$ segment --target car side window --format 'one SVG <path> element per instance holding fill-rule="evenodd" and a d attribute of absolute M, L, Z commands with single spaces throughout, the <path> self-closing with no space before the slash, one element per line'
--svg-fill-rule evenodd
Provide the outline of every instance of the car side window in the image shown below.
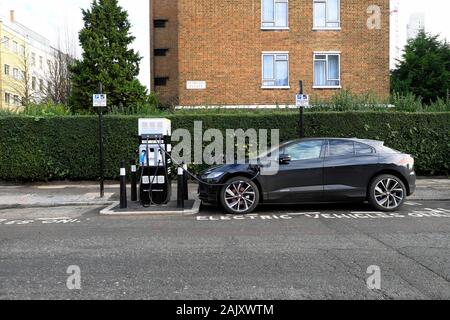
<path fill-rule="evenodd" d="M 375 154 L 376 152 L 374 148 L 368 145 L 360 143 L 355 142 L 355 151 L 356 155 L 366 155 Z"/>
<path fill-rule="evenodd" d="M 311 141 L 306 141 L 298 143 L 293 144 L 285 148 L 284 154 L 291 156 L 292 161 L 306 160 L 319 159 L 321 156 L 321 152 L 323 144 L 323 140 L 315 140 Z"/>
<path fill-rule="evenodd" d="M 346 156 L 353 156 L 355 152 L 354 149 L 354 145 L 353 141 L 334 140 L 330 140 L 332 141 L 329 141 L 329 148 L 328 155 L 329 157 Z"/>

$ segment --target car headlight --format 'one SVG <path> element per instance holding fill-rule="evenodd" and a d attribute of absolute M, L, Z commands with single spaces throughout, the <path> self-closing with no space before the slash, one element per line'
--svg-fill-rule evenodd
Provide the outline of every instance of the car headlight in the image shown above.
<path fill-rule="evenodd" d="M 214 172 L 212 173 L 211 173 L 207 175 L 206 174 L 206 179 L 215 179 L 220 177 L 224 175 L 224 172 Z"/>

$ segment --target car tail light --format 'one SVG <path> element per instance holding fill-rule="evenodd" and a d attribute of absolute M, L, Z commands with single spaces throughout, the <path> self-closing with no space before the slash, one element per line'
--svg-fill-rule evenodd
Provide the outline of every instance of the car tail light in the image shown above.
<path fill-rule="evenodd" d="M 408 168 L 409 170 L 413 170 L 414 166 L 414 158 L 410 157 L 412 156 L 408 156 L 403 158 L 397 163 L 400 167 L 401 166 Z"/>

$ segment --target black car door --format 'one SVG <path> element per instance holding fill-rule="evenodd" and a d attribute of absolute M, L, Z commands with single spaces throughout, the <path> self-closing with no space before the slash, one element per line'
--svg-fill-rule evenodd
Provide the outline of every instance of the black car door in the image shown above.
<path fill-rule="evenodd" d="M 313 202 L 320 201 L 323 194 L 323 180 L 324 174 L 323 170 L 324 160 L 324 140 L 305 140 L 307 141 L 296 142 L 289 145 L 285 146 L 278 152 L 286 158 L 289 157 L 290 161 L 280 165 L 278 173 L 272 176 L 266 177 L 266 188 L 270 202 L 298 203 L 305 202 Z"/>
<path fill-rule="evenodd" d="M 329 201 L 341 201 L 366 198 L 367 188 L 370 178 L 373 174 L 375 169 L 378 164 L 378 158 L 373 147 L 349 140 L 329 140 L 324 163 L 324 198 Z"/>

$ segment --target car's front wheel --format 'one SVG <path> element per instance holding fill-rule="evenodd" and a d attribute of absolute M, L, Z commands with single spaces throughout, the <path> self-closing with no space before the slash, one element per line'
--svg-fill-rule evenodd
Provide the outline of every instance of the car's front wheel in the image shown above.
<path fill-rule="evenodd" d="M 388 212 L 396 211 L 404 204 L 406 197 L 407 192 L 404 184 L 400 179 L 395 176 L 391 175 L 381 175 L 373 180 L 370 187 L 369 193 L 369 200 L 372 206 L 378 210 Z"/>
<path fill-rule="evenodd" d="M 260 195 L 259 190 L 257 186 L 254 182 L 247 178 L 243 177 L 234 177 L 227 181 L 225 186 L 221 189 L 220 197 L 220 201 L 223 207 L 228 213 L 233 214 L 250 214 L 255 210 L 259 203 Z"/>

